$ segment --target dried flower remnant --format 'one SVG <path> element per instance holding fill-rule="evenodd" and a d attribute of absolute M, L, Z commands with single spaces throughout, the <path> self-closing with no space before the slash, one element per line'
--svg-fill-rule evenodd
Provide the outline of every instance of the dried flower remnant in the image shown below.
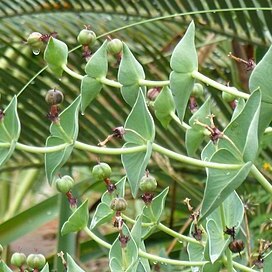
<path fill-rule="evenodd" d="M 256 63 L 252 60 L 254 59 L 251 59 L 247 60 L 247 61 L 241 58 L 235 56 L 230 52 L 229 51 L 228 57 L 229 57 L 240 63 L 243 63 L 246 67 L 246 71 L 250 71 L 254 69 L 256 67 Z"/>

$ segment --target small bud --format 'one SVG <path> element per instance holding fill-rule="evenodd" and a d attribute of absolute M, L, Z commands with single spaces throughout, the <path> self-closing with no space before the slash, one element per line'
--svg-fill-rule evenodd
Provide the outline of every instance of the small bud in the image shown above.
<path fill-rule="evenodd" d="M 244 248 L 244 242 L 242 240 L 238 239 L 236 241 L 236 239 L 232 241 L 229 245 L 229 249 L 234 253 L 240 253 Z"/>
<path fill-rule="evenodd" d="M 58 90 L 54 89 L 52 89 L 48 91 L 45 97 L 45 101 L 50 105 L 55 105 L 59 104 L 63 102 L 64 96 L 62 92 Z"/>
<path fill-rule="evenodd" d="M 108 52 L 114 55 L 119 54 L 122 52 L 123 48 L 123 44 L 121 40 L 117 39 L 113 39 L 108 42 L 107 47 Z"/>
<path fill-rule="evenodd" d="M 159 94 L 161 90 L 162 89 L 158 87 L 154 87 L 154 88 L 149 89 L 147 93 L 147 98 L 151 101 L 155 101 L 155 100 Z"/>
<path fill-rule="evenodd" d="M 106 163 L 98 163 L 100 164 L 95 165 L 92 170 L 92 174 L 95 180 L 98 181 L 104 181 L 106 179 L 110 177 L 112 170 L 111 172 L 111 167 Z"/>
<path fill-rule="evenodd" d="M 21 266 L 25 264 L 26 260 L 26 257 L 24 253 L 15 252 L 11 257 L 11 261 L 10 261 L 12 265 L 13 265 L 20 268 Z"/>
<path fill-rule="evenodd" d="M 94 44 L 96 41 L 96 36 L 95 32 L 92 31 L 88 29 L 83 29 L 83 31 L 82 29 L 77 37 L 77 39 L 80 44 L 85 46 L 86 45 L 90 46 L 94 45 Z"/>
<path fill-rule="evenodd" d="M 43 35 L 41 33 L 37 32 L 34 32 L 30 34 L 27 39 L 27 43 L 31 48 L 34 51 L 40 51 L 41 47 L 43 46 L 43 42 L 42 39 Z"/>
<path fill-rule="evenodd" d="M 146 192 L 154 192 L 156 190 L 157 186 L 157 182 L 155 178 L 156 177 L 154 177 L 149 174 L 147 174 L 143 176 L 140 181 L 139 187 L 141 191 Z"/>
<path fill-rule="evenodd" d="M 201 97 L 202 95 L 203 97 L 204 91 L 203 85 L 199 83 L 195 83 L 193 87 L 193 89 L 191 95 L 192 96 L 196 97 L 197 98 Z"/>
<path fill-rule="evenodd" d="M 122 211 L 126 210 L 127 206 L 127 202 L 124 198 L 120 197 L 115 197 L 117 198 L 114 198 L 111 202 L 110 206 L 112 210 L 117 211 Z"/>
<path fill-rule="evenodd" d="M 74 184 L 74 179 L 68 175 L 64 175 L 66 176 L 61 177 L 56 180 L 56 187 L 58 191 L 62 193 L 66 193 L 70 191 L 72 188 Z"/>
<path fill-rule="evenodd" d="M 28 266 L 33 269 L 39 269 L 39 270 L 43 268 L 45 266 L 46 262 L 46 257 L 45 259 L 44 255 L 40 254 L 30 254 L 27 258 L 27 260 L 26 261 Z"/>

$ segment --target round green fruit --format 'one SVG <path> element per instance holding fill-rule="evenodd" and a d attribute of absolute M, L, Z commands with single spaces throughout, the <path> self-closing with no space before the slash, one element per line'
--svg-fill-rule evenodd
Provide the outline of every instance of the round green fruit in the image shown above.
<path fill-rule="evenodd" d="M 11 261 L 10 259 L 11 264 L 17 267 L 20 267 L 25 264 L 26 260 L 26 257 L 24 253 L 15 252 L 11 257 Z"/>
<path fill-rule="evenodd" d="M 193 89 L 191 95 L 192 96 L 196 97 L 197 98 L 201 97 L 202 95 L 203 97 L 204 91 L 203 85 L 199 83 L 195 83 L 193 87 Z"/>
<path fill-rule="evenodd" d="M 43 268 L 45 266 L 46 262 L 46 257 L 45 259 L 44 255 L 40 254 L 30 254 L 27 258 L 27 260 L 26 261 L 28 266 L 33 269 L 39 269 L 39 270 Z"/>
<path fill-rule="evenodd" d="M 62 92 L 58 90 L 54 89 L 49 90 L 46 94 L 45 99 L 45 101 L 50 105 L 55 105 L 59 104 L 63 102 L 64 96 Z"/>
<path fill-rule="evenodd" d="M 108 52 L 114 55 L 121 53 L 123 49 L 123 44 L 121 40 L 117 39 L 113 39 L 108 42 L 107 47 Z"/>
<path fill-rule="evenodd" d="M 127 206 L 127 202 L 124 198 L 120 197 L 115 197 L 117 198 L 114 198 L 111 202 L 110 206 L 112 210 L 117 211 L 122 211 L 126 210 Z"/>
<path fill-rule="evenodd" d="M 96 36 L 95 32 L 92 31 L 88 29 L 85 29 L 81 30 L 77 37 L 78 42 L 82 45 L 86 45 L 90 46 L 94 45 L 94 44 L 96 41 Z"/>
<path fill-rule="evenodd" d="M 27 44 L 33 49 L 31 50 L 37 51 L 35 50 L 40 50 L 43 45 L 42 36 L 44 36 L 40 33 L 38 32 L 34 32 L 30 34 L 27 39 Z"/>
<path fill-rule="evenodd" d="M 152 192 L 156 190 L 157 186 L 157 182 L 155 178 L 156 177 L 154 177 L 149 174 L 144 176 L 143 176 L 140 181 L 139 187 L 141 191 L 146 192 Z"/>
<path fill-rule="evenodd" d="M 103 162 L 94 166 L 92 170 L 92 175 L 96 181 L 103 181 L 111 176 L 111 168 L 107 163 L 103 163 Z"/>
<path fill-rule="evenodd" d="M 67 175 L 66 175 L 62 177 L 61 177 L 56 180 L 56 187 L 58 191 L 62 193 L 66 193 L 70 191 L 74 185 L 74 180 L 71 176 Z"/>

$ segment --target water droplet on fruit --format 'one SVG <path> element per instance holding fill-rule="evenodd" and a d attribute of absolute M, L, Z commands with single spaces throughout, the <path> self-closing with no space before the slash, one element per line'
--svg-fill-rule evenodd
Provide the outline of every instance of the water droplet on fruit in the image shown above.
<path fill-rule="evenodd" d="M 39 55 L 40 51 L 39 49 L 35 50 L 32 50 L 33 54 L 35 55 Z"/>

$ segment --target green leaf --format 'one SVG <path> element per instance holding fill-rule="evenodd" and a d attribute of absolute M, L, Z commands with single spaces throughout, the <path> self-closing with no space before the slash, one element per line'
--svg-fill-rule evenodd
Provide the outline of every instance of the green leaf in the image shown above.
<path fill-rule="evenodd" d="M 126 142 L 133 143 L 141 145 L 146 143 L 146 141 L 153 141 L 155 137 L 155 128 L 153 119 L 146 105 L 145 99 L 143 94 L 141 90 L 138 94 L 137 100 L 130 113 L 126 121 L 124 126 L 127 131 L 124 135 L 124 138 Z"/>
<path fill-rule="evenodd" d="M 264 263 L 263 272 L 269 272 L 271 271 L 272 263 L 272 251 L 271 251 L 265 256 L 264 261 Z"/>
<path fill-rule="evenodd" d="M 174 71 L 173 70 L 170 74 L 170 88 L 172 92 L 175 103 L 175 106 L 177 110 L 178 116 L 181 121 L 183 121 L 189 98 L 194 85 L 195 80 L 194 79 L 191 75 L 191 73 L 178 73 Z"/>
<path fill-rule="evenodd" d="M 157 118 L 166 129 L 172 119 L 171 114 L 175 112 L 175 106 L 173 97 L 170 89 L 166 86 L 165 85 L 157 97 L 154 103 L 154 106 L 155 114 Z"/>
<path fill-rule="evenodd" d="M 88 199 L 86 199 L 73 213 L 64 224 L 61 229 L 61 235 L 65 235 L 72 232 L 77 232 L 83 229 L 87 226 L 89 218 L 88 203 Z"/>
<path fill-rule="evenodd" d="M 47 262 L 46 264 L 40 272 L 49 272 L 49 266 Z"/>
<path fill-rule="evenodd" d="M 189 73 L 197 69 L 198 67 L 198 59 L 195 44 L 195 26 L 193 21 L 192 21 L 189 26 L 186 32 L 180 42 L 178 43 L 173 52 L 170 61 L 170 65 L 173 71 L 177 72 L 178 73 Z"/>
<path fill-rule="evenodd" d="M 13 272 L 1 259 L 0 262 L 0 271 L 3 272 Z"/>
<path fill-rule="evenodd" d="M 167 187 L 158 195 L 152 200 L 151 204 L 144 207 L 143 212 L 143 222 L 148 223 L 158 223 L 159 221 L 165 206 L 165 202 L 169 189 L 169 187 Z"/>
<path fill-rule="evenodd" d="M 130 184 L 131 192 L 134 198 L 138 195 L 137 194 L 139 186 L 139 182 L 141 178 L 144 174 L 152 153 L 152 142 L 148 141 L 146 145 L 146 151 L 127 154 L 122 154 L 121 156 L 121 160 L 124 168 L 126 172 L 129 184 Z M 137 146 L 136 144 L 130 143 L 125 143 L 124 148 Z"/>
<path fill-rule="evenodd" d="M 272 96 L 271 92 L 272 78 L 272 72 L 270 68 L 271 64 L 272 56 L 272 45 L 262 59 L 253 70 L 250 76 L 249 81 L 249 88 L 251 92 L 259 88 L 261 92 L 262 98 L 262 102 L 260 116 L 259 133 L 259 137 L 261 137 L 266 127 L 271 123 L 272 119 Z"/>
<path fill-rule="evenodd" d="M 226 226 L 230 228 L 235 226 L 236 233 L 238 233 L 241 224 L 243 219 L 244 213 L 244 208 L 243 204 L 241 200 L 235 191 L 230 195 L 228 196 L 222 204 L 222 209 L 219 207 L 215 210 L 207 217 L 206 230 L 208 235 L 209 247 L 209 253 L 210 259 L 212 263 L 219 259 L 225 249 L 228 245 L 231 238 L 229 235 L 224 234 Z M 222 214 L 223 213 L 225 223 L 222 220 Z"/>
<path fill-rule="evenodd" d="M 111 272 L 118 272 L 123 271 L 122 266 L 118 259 L 116 257 L 112 257 L 110 260 L 109 265 Z"/>
<path fill-rule="evenodd" d="M 86 272 L 78 266 L 71 256 L 67 253 L 67 272 Z"/>
<path fill-rule="evenodd" d="M 253 163 L 249 162 L 241 166 L 241 168 L 231 170 L 229 169 L 214 169 L 210 168 L 206 170 L 207 172 L 207 178 L 201 212 L 201 221 L 205 218 L 223 202 L 233 191 L 241 185 L 247 176 Z M 241 164 L 242 162 L 238 160 L 235 156 L 226 149 L 220 149 L 215 152 L 211 158 L 211 162 L 226 163 Z"/>
<path fill-rule="evenodd" d="M 118 261 L 119 259 L 119 264 L 122 263 L 122 270 L 118 270 L 118 272 L 121 271 L 125 271 L 136 272 L 136 268 L 138 263 L 138 248 L 126 224 L 123 224 L 122 230 L 122 234 L 129 237 L 129 239 L 126 245 L 126 247 L 122 248 L 121 245 L 119 238 L 120 235 L 118 236 L 112 245 L 112 246 L 109 253 L 109 259 L 111 260 L 115 257 Z M 117 264 L 115 260 L 114 264 Z M 111 270 L 115 272 L 117 270 Z"/>
<path fill-rule="evenodd" d="M 186 130 L 185 141 L 187 152 L 189 156 L 194 156 L 197 150 L 203 141 L 205 137 L 205 134 L 206 128 L 195 123 L 197 120 L 204 124 L 205 124 L 209 125 L 210 123 L 209 119 L 206 118 L 210 115 L 211 101 L 209 97 L 205 102 L 199 109 L 200 110 L 196 111 L 190 119 L 189 122 L 191 129 Z"/>
<path fill-rule="evenodd" d="M 90 59 L 87 63 L 85 69 L 86 74 L 90 77 L 95 78 L 93 79 L 98 79 L 107 75 L 108 69 L 107 49 L 107 40 L 104 41 L 104 42 L 98 50 L 92 55 Z"/>
<path fill-rule="evenodd" d="M 139 80 L 143 79 L 145 78 L 145 74 L 143 69 L 141 65 L 136 59 L 131 52 L 129 48 L 126 44 L 124 44 L 123 49 L 123 53 L 118 72 L 118 80 L 123 86 L 121 89 L 121 93 L 123 97 L 123 98 L 130 106 L 134 105 L 138 95 L 139 91 Z M 146 90 L 145 89 L 144 87 L 142 91 Z"/>
<path fill-rule="evenodd" d="M 191 75 L 192 72 L 198 68 L 198 63 L 197 56 L 194 39 L 195 33 L 195 29 L 194 22 L 192 21 L 185 34 L 179 43 L 178 43 L 173 52 L 170 61 L 170 65 L 173 70 L 170 75 L 170 87 L 172 91 L 178 115 L 180 120 L 183 121 L 184 116 L 187 106 L 188 101 L 194 84 L 194 79 Z"/>
<path fill-rule="evenodd" d="M 63 71 L 62 66 L 67 64 L 68 53 L 68 49 L 67 45 L 63 42 L 55 38 L 51 37 L 50 38 L 44 53 L 44 58 L 47 63 L 49 67 L 57 77 L 61 76 Z"/>
<path fill-rule="evenodd" d="M 54 176 L 59 170 L 66 162 L 69 158 L 72 152 L 74 144 L 77 138 L 78 134 L 78 112 L 80 100 L 79 96 L 73 103 L 60 114 L 60 125 L 52 123 L 50 127 L 51 136 L 48 137 L 46 141 L 46 147 L 55 146 L 67 143 L 66 147 L 62 150 L 45 154 L 45 169 L 47 178 L 49 183 L 51 184 Z"/>
<path fill-rule="evenodd" d="M 253 92 L 240 113 L 236 118 L 231 121 L 224 131 L 224 135 L 231 139 L 232 143 L 231 143 L 225 139 L 220 139 L 218 144 L 219 148 L 226 148 L 238 157 L 243 156 L 243 161 L 254 161 L 257 154 L 259 144 L 258 135 L 259 116 L 260 112 L 261 102 L 261 94 L 259 90 Z M 237 148 L 240 151 L 237 154 Z M 234 148 L 233 143 L 235 146 Z"/>
<path fill-rule="evenodd" d="M 11 156 L 15 148 L 17 142 L 20 135 L 20 128 L 21 130 L 20 122 L 17 111 L 17 98 L 15 95 L 9 104 L 6 108 L 4 112 L 4 117 L 0 121 L 0 166 L 4 164 Z"/>
<path fill-rule="evenodd" d="M 126 177 L 121 178 L 116 184 L 116 188 L 115 192 L 111 193 L 107 191 L 102 195 L 101 200 L 101 204 L 100 202 L 96 209 L 90 225 L 90 229 L 92 229 L 98 226 L 111 220 L 114 214 L 114 212 L 110 207 L 110 206 L 112 199 L 118 195 L 120 197 L 124 197 L 125 191 L 125 189 Z"/>
<path fill-rule="evenodd" d="M 85 110 L 96 97 L 99 93 L 101 90 L 103 85 L 96 79 L 88 76 L 84 76 L 81 82 L 81 111 L 83 115 L 85 111 Z"/>

